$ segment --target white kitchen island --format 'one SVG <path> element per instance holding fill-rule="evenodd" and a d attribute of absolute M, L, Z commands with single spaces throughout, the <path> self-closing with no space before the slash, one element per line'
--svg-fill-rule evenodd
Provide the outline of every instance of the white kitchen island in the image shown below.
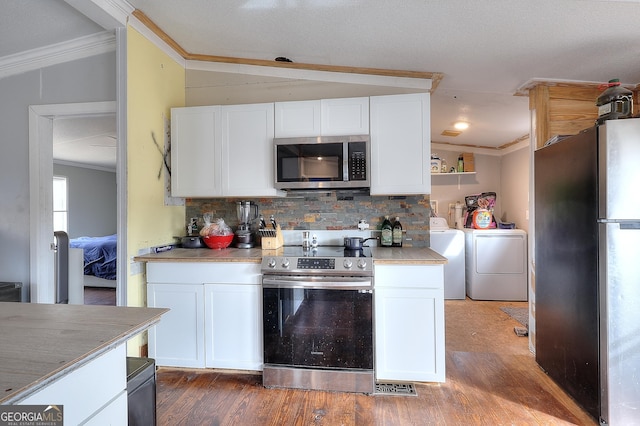
<path fill-rule="evenodd" d="M 63 406 L 64 424 L 127 424 L 126 363 L 126 341 L 159 321 L 166 309 L 102 306 L 0 302 L 0 405 L 52 405 Z"/>

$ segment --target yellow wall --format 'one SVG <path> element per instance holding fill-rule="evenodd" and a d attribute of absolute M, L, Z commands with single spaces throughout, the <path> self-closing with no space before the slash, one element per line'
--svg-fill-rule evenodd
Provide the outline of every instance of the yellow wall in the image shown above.
<path fill-rule="evenodd" d="M 140 249 L 174 242 L 174 235 L 183 235 L 185 208 L 181 206 L 164 206 L 164 168 L 162 177 L 158 177 L 163 158 L 154 141 L 151 134 L 162 148 L 164 144 L 165 120 L 170 120 L 170 108 L 185 106 L 185 69 L 168 56 L 133 28 L 128 26 L 127 35 L 127 235 L 127 254 L 125 258 L 128 266 L 127 295 L 127 305 L 132 306 L 146 306 L 146 279 L 143 273 L 132 275 L 129 259 L 138 254 Z M 131 342 L 129 347 L 134 356 L 143 343 L 143 336 L 137 343 Z"/>

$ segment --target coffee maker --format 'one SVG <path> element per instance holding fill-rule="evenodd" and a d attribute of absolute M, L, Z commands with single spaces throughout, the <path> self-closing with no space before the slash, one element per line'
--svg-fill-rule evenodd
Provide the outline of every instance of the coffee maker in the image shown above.
<path fill-rule="evenodd" d="M 250 201 L 240 201 L 236 203 L 237 205 L 237 215 L 239 224 L 235 233 L 236 239 L 236 248 L 253 248 L 255 240 L 252 230 L 252 223 L 258 216 L 258 205 Z"/>

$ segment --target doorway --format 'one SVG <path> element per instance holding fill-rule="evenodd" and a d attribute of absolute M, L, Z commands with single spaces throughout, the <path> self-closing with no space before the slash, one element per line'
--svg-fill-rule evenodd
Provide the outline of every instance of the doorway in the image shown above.
<path fill-rule="evenodd" d="M 31 302 L 40 303 L 54 303 L 54 291 L 53 211 L 52 192 L 53 168 L 53 134 L 54 120 L 72 117 L 96 117 L 116 114 L 116 102 L 85 103 L 30 106 L 29 112 L 30 190 L 31 230 L 30 253 L 30 276 L 31 280 L 30 293 Z M 123 180 L 124 162 L 121 155 L 117 155 L 116 173 L 117 187 L 117 259 L 123 258 L 125 239 L 125 222 L 122 218 L 124 209 L 124 195 L 120 184 Z M 126 290 L 125 269 L 119 260 L 117 263 L 116 298 L 118 305 L 126 305 Z M 123 152 L 123 143 L 118 136 L 116 148 L 118 153 Z"/>

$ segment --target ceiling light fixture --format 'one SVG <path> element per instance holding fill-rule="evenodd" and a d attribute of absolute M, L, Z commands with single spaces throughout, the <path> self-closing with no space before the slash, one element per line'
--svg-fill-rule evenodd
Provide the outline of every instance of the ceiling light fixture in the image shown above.
<path fill-rule="evenodd" d="M 459 121 L 454 123 L 454 128 L 458 130 L 466 130 L 469 126 L 469 122 Z"/>

